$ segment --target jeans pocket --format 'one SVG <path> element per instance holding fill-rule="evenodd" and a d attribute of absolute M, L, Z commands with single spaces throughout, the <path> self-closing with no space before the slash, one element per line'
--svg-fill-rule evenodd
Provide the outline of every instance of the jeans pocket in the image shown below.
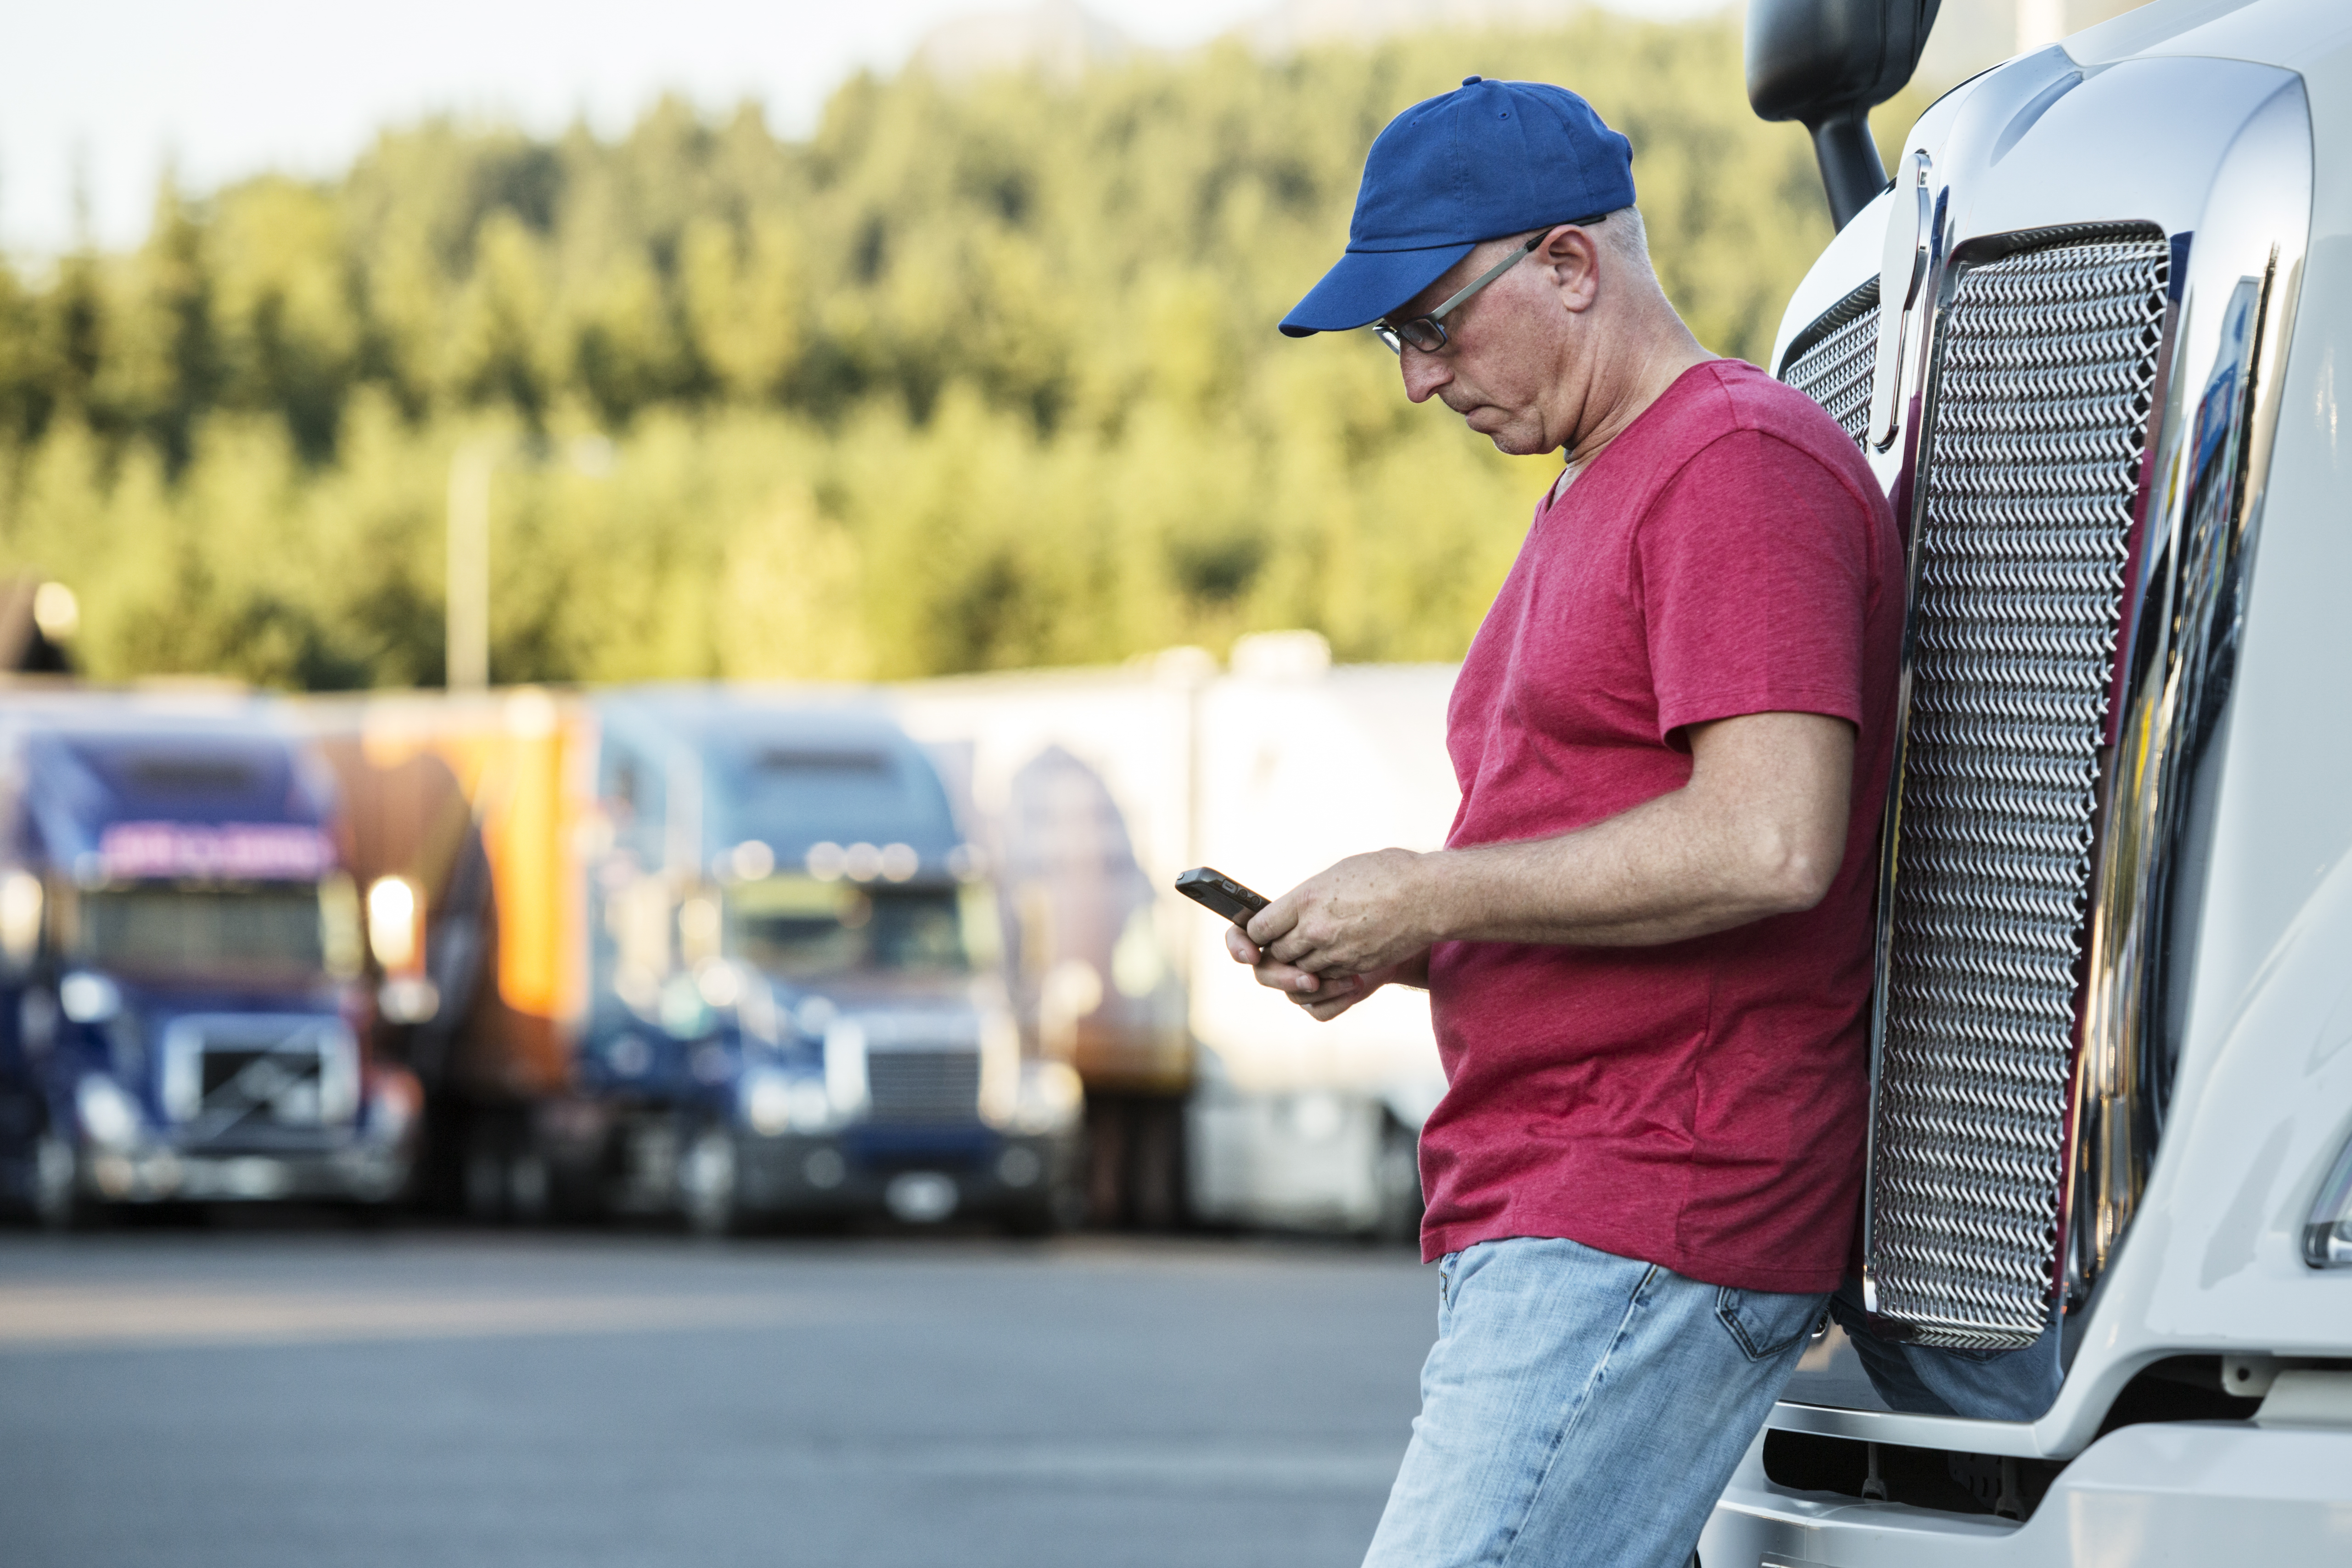
<path fill-rule="evenodd" d="M 1800 1293 L 1752 1292 L 1728 1287 L 1718 1288 L 1717 1315 L 1748 1360 L 1769 1360 L 1809 1334 L 1821 1316 L 1823 1299 L 1820 1294 Z"/>

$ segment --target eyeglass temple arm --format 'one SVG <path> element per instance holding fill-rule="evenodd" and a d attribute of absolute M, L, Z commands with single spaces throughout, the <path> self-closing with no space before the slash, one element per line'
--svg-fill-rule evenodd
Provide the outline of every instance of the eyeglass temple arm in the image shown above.
<path fill-rule="evenodd" d="M 1434 321 L 1442 318 L 1469 297 L 1486 286 L 1539 247 L 1549 232 L 1546 229 L 1514 249 L 1503 259 L 1428 314 L 1428 319 Z"/>

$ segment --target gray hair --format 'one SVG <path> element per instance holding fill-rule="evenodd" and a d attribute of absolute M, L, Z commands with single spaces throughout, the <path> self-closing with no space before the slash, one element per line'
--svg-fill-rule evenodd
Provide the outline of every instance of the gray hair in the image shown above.
<path fill-rule="evenodd" d="M 1649 260 L 1645 224 L 1638 207 L 1631 205 L 1608 213 L 1600 232 L 1602 242 L 1623 258 L 1647 265 Z"/>
<path fill-rule="evenodd" d="M 1645 271 L 1651 270 L 1645 223 L 1638 207 L 1630 205 L 1609 212 L 1587 228 L 1598 247 Z M 1518 237 L 1522 242 L 1559 225 L 1551 225 L 1541 230 L 1529 230 Z"/>

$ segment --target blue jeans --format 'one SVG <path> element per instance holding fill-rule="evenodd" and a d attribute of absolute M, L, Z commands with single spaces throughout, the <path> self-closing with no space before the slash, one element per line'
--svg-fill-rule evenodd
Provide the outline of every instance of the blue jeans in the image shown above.
<path fill-rule="evenodd" d="M 1830 1313 L 1842 1327 L 1880 1397 L 1895 1411 L 2011 1421 L 2037 1421 L 2054 1403 L 2063 1373 L 2060 1359 L 2061 1316 L 2053 1312 L 2049 1325 L 2033 1345 L 2006 1352 L 1941 1349 L 1881 1338 L 1872 1331 L 1863 1309 L 1859 1280 L 1848 1280 L 1831 1300 Z"/>
<path fill-rule="evenodd" d="M 1534 1568 L 1685 1568 L 1712 1507 L 1764 1421 L 1824 1310 L 1824 1295 L 1756 1292 L 1702 1284 L 1661 1268 L 1601 1252 L 1565 1239 L 1519 1238 L 1478 1244 L 1442 1259 L 1438 1338 L 1422 1373 L 1423 1411 L 1365 1563 L 1367 1568 L 1449 1568 L 1477 1563 Z"/>

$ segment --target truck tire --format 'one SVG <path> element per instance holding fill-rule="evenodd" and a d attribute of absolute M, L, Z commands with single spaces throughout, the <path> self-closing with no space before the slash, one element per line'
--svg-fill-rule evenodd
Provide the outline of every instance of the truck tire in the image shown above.
<path fill-rule="evenodd" d="M 702 1237 L 725 1237 L 743 1234 L 750 1226 L 750 1216 L 741 1201 L 739 1160 L 732 1133 L 722 1125 L 706 1126 L 688 1140 L 678 1162 L 676 1183 L 678 1206 L 689 1230 Z"/>
<path fill-rule="evenodd" d="M 1391 1115 L 1384 1117 L 1375 1173 L 1380 1204 L 1373 1238 L 1394 1244 L 1418 1241 L 1424 1205 L 1418 1167 L 1418 1134 Z"/>
<path fill-rule="evenodd" d="M 612 1180 L 601 1163 L 579 1167 L 548 1160 L 548 1220 L 555 1225 L 602 1226 L 613 1221 Z"/>
<path fill-rule="evenodd" d="M 1087 1223 L 1097 1228 L 1163 1232 L 1185 1229 L 1189 1223 L 1184 1140 L 1185 1100 L 1169 1095 L 1106 1093 L 1090 1095 L 1086 1105 L 1084 1170 Z"/>
<path fill-rule="evenodd" d="M 527 1123 L 512 1113 L 476 1112 L 464 1134 L 460 1182 L 464 1212 L 470 1220 L 482 1225 L 536 1225 L 545 1223 L 551 1213 L 551 1174 L 547 1159 L 538 1147 Z"/>
<path fill-rule="evenodd" d="M 468 1220 L 479 1225 L 496 1225 L 507 1218 L 508 1151 L 486 1128 L 469 1128 L 460 1168 L 463 1210 Z"/>
<path fill-rule="evenodd" d="M 43 1229 L 60 1232 L 89 1228 L 96 1216 L 95 1205 L 81 1192 L 79 1154 L 71 1142 L 51 1129 L 45 1129 L 37 1141 L 32 1153 L 29 1194 L 34 1217 Z"/>
<path fill-rule="evenodd" d="M 1000 1226 L 1006 1236 L 1020 1238 L 1036 1238 L 1054 1235 L 1060 1227 L 1054 1205 L 1049 1199 L 1029 1199 L 1010 1205 L 1003 1213 Z"/>

